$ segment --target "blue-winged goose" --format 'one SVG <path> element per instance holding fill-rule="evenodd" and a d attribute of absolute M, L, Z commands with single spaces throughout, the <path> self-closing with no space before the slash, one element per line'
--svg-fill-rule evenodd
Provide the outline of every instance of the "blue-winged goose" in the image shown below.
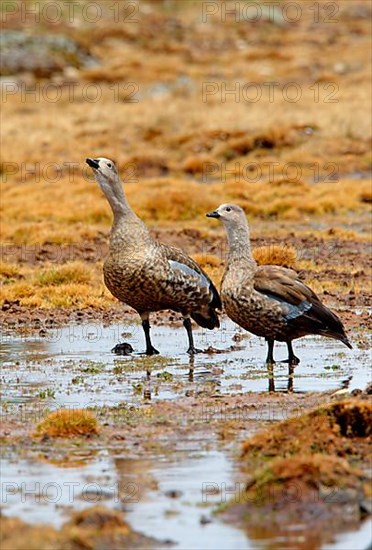
<path fill-rule="evenodd" d="M 299 280 L 297 273 L 291 269 L 270 265 L 257 266 L 251 252 L 248 223 L 244 211 L 238 205 L 224 204 L 206 215 L 222 221 L 226 229 L 229 249 L 226 267 L 221 286 L 221 295 L 224 307 L 228 316 L 239 325 L 252 333 L 265 338 L 268 344 L 267 363 L 274 363 L 273 352 L 274 340 L 287 342 L 289 356 L 287 361 L 293 365 L 298 364 L 299 360 L 294 354 L 292 347 L 292 340 L 311 334 L 317 334 L 339 340 L 351 348 L 340 319 L 321 303 L 319 299 L 311 289 Z"/>
<path fill-rule="evenodd" d="M 110 238 L 109 254 L 104 263 L 104 278 L 106 286 L 115 297 L 135 309 L 140 314 L 146 341 L 146 353 L 150 356 L 159 352 L 152 346 L 150 335 L 149 313 L 167 309 L 182 313 L 189 343 L 188 353 L 192 354 L 197 352 L 194 346 L 190 316 L 203 328 L 213 329 L 220 326 L 216 310 L 221 308 L 221 302 L 218 292 L 205 272 L 189 257 L 179 249 L 156 242 L 143 222 L 131 209 L 126 199 L 118 172 L 113 161 L 105 158 L 89 159 L 85 160 L 93 170 L 97 182 L 104 193 L 112 209 L 114 217 Z"/>

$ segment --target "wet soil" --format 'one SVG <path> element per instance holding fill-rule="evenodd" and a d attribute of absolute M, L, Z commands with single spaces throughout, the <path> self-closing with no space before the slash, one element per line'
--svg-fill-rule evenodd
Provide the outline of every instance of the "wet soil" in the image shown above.
<path fill-rule="evenodd" d="M 312 409 L 347 396 L 352 389 L 363 388 L 369 379 L 369 354 L 358 342 L 351 352 L 335 341 L 307 337 L 296 345 L 302 361 L 291 378 L 288 374 L 288 365 L 278 362 L 271 377 L 263 365 L 265 351 L 263 341 L 248 337 L 225 318 L 220 332 L 195 331 L 196 342 L 208 353 L 198 354 L 192 362 L 182 347 L 186 347 L 186 338 L 180 322 L 172 321 L 172 326 L 154 325 L 153 337 L 162 352 L 162 356 L 147 358 L 140 354 L 143 344 L 140 326 L 129 319 L 126 324 L 104 326 L 95 319 L 94 323 L 70 324 L 62 329 L 48 328 L 45 334 L 4 331 L 2 339 L 2 372 L 3 400 L 1 433 L 3 469 L 6 491 L 2 498 L 3 513 L 34 525 L 47 521 L 53 531 L 51 536 L 59 539 L 61 526 L 73 521 L 70 515 L 98 504 L 118 513 L 130 530 L 156 540 L 156 548 L 171 540 L 179 548 L 211 548 L 217 548 L 222 537 L 230 548 L 256 548 L 255 539 L 262 539 L 263 547 L 280 548 L 277 528 L 247 534 L 237 524 L 213 512 L 225 506 L 234 493 L 245 488 L 246 476 L 241 468 L 242 443 L 251 436 L 288 418 L 296 418 Z M 98 435 L 68 439 L 44 437 L 35 434 L 36 426 L 48 413 L 61 407 L 72 408 L 88 407 L 96 415 L 99 425 Z M 117 342 L 124 339 L 133 345 L 135 352 L 129 356 L 118 356 L 110 352 Z M 322 543 L 332 539 L 335 529 L 324 527 L 323 518 L 315 526 L 322 525 Z M 42 528 L 23 527 L 19 530 L 37 541 Z M 118 539 L 125 549 L 125 538 L 115 538 L 104 543 L 115 549 Z M 83 532 L 74 548 L 84 548 L 85 537 L 92 536 Z M 278 346 L 277 359 L 285 356 L 285 348 Z M 143 539 L 141 548 L 151 547 L 151 540 Z M 359 529 L 357 521 L 344 528 Z M 35 498 L 35 484 L 39 484 L 39 498 Z M 281 540 L 293 540 L 284 531 Z M 75 491 L 72 500 L 68 489 L 72 486 Z M 52 492 L 48 495 L 43 488 L 48 486 Z M 56 486 L 62 492 L 55 498 Z M 302 548 L 296 540 L 292 547 Z M 337 533 L 343 529 L 337 524 Z M 358 337 L 363 340 L 363 330 Z M 307 536 L 306 528 L 301 537 Z"/>

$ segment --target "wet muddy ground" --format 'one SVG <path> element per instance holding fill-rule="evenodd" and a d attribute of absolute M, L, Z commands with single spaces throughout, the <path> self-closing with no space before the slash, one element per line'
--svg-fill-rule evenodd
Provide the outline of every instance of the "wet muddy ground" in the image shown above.
<path fill-rule="evenodd" d="M 144 345 L 142 327 L 138 324 L 118 324 L 104 327 L 98 323 L 72 325 L 27 337 L 4 334 L 2 342 L 3 362 L 2 379 L 7 388 L 6 402 L 27 402 L 40 396 L 50 400 L 58 407 L 116 406 L 122 403 L 133 405 L 141 403 L 144 397 L 151 400 L 176 399 L 183 396 L 194 396 L 213 393 L 216 397 L 244 394 L 248 392 L 263 392 L 269 389 L 280 391 L 292 390 L 302 393 L 336 390 L 342 386 L 352 389 L 366 387 L 370 379 L 369 351 L 356 346 L 350 351 L 338 341 L 316 337 L 307 337 L 297 341 L 295 347 L 301 361 L 291 376 L 287 364 L 279 362 L 286 359 L 286 344 L 276 343 L 275 356 L 278 361 L 271 376 L 265 365 L 266 345 L 264 340 L 250 335 L 225 318 L 219 331 L 194 330 L 197 344 L 204 352 L 190 358 L 186 351 L 187 341 L 184 329 L 156 326 L 152 330 L 153 340 L 162 355 L 148 358 L 141 353 Z M 111 351 L 117 343 L 124 340 L 131 343 L 135 351 L 128 356 L 117 355 Z M 273 378 L 270 389 L 269 379 Z"/>
<path fill-rule="evenodd" d="M 269 521 L 261 528 L 245 530 L 222 513 L 229 500 L 243 492 L 248 477 L 242 473 L 242 443 L 262 430 L 271 432 L 283 420 L 298 417 L 325 404 L 341 401 L 370 381 L 370 317 L 371 273 L 370 234 L 370 127 L 366 109 L 370 96 L 370 5 L 367 1 L 301 2 L 300 18 L 293 26 L 279 4 L 273 11 L 262 3 L 262 17 L 245 20 L 242 8 L 225 18 L 219 11 L 203 24 L 203 11 L 217 2 L 139 2 L 138 24 L 122 25 L 137 2 L 126 2 L 119 14 L 110 9 L 107 0 L 92 3 L 103 13 L 99 24 L 89 22 L 83 10 L 66 11 L 57 24 L 48 10 L 38 16 L 39 1 L 2 2 L 8 40 L 33 42 L 33 35 L 60 35 L 63 45 L 81 45 L 98 66 L 82 69 L 82 60 L 69 58 L 50 65 L 48 49 L 41 60 L 43 80 L 33 58 L 24 68 L 24 55 L 10 54 L 23 62 L 3 82 L 18 89 L 6 96 L 3 135 L 3 215 L 0 271 L 4 301 L 0 304 L 2 397 L 0 438 L 3 464 L 0 544 L 4 550 L 68 550 L 144 548 L 290 549 L 364 550 L 370 546 L 371 523 L 335 527 L 292 521 L 280 533 Z M 154 343 L 162 355 L 149 359 L 140 354 L 145 347 L 137 318 L 129 308 L 116 304 L 104 289 L 100 264 L 107 254 L 111 217 L 97 186 L 84 174 L 86 156 L 111 156 L 118 162 L 131 206 L 149 225 L 156 238 L 194 255 L 218 285 L 226 248 L 225 234 L 207 221 L 204 214 L 227 200 L 243 205 L 252 225 L 252 247 L 288 245 L 296 250 L 298 273 L 341 318 L 355 349 L 325 339 L 305 338 L 294 344 L 301 363 L 290 377 L 287 364 L 278 362 L 271 374 L 265 369 L 265 344 L 224 320 L 220 332 L 195 332 L 197 346 L 209 351 L 190 360 L 186 353 L 186 334 L 176 316 L 167 312 L 152 316 Z M 97 435 L 67 439 L 35 436 L 36 426 L 48 413 L 62 407 L 92 409 L 100 426 Z M 256 83 L 264 94 L 261 101 L 221 97 L 224 85 L 228 91 L 247 81 Z M 110 349 L 121 340 L 132 343 L 136 353 L 128 357 L 114 356 Z M 294 103 L 283 96 L 289 82 L 301 87 L 301 100 Z M 83 96 L 82 91 L 91 86 L 103 93 L 99 103 Z M 207 98 L 203 92 L 206 78 L 215 82 L 219 93 Z M 138 85 L 135 102 L 126 94 L 128 82 Z M 49 84 L 63 93 L 59 101 L 48 97 Z M 275 83 L 275 102 L 266 91 L 269 82 Z M 286 357 L 285 346 L 277 346 L 277 359 Z M 205 166 L 215 166 L 218 171 L 206 178 Z M 351 453 L 366 442 L 350 442 Z M 330 102 L 329 86 L 338 90 Z M 345 520 L 351 514 L 344 502 Z M 311 535 L 323 531 L 316 542 Z"/>
<path fill-rule="evenodd" d="M 268 373 L 264 363 L 266 351 L 264 341 L 245 333 L 225 318 L 219 332 L 195 330 L 196 344 L 205 351 L 191 359 L 186 353 L 186 334 L 176 321 L 171 326 L 156 324 L 153 328 L 153 340 L 162 355 L 148 358 L 142 354 L 143 338 L 141 327 L 132 321 L 107 326 L 95 321 L 25 334 L 6 331 L 2 334 L 2 441 L 3 445 L 2 490 L 2 513 L 7 517 L 17 517 L 30 524 L 49 524 L 59 529 L 73 513 L 99 504 L 123 514 L 131 529 L 145 537 L 138 547 L 215 548 L 303 548 L 304 526 L 293 525 L 284 538 L 269 530 L 252 538 L 237 526 L 226 521 L 216 513 L 245 486 L 238 460 L 243 439 L 272 423 L 301 414 L 358 388 L 364 389 L 370 379 L 370 356 L 366 346 L 366 335 L 358 331 L 350 335 L 355 349 L 349 350 L 339 343 L 328 339 L 308 337 L 296 342 L 295 348 L 302 361 L 290 377 L 287 364 L 279 362 L 287 356 L 285 346 L 278 344 L 276 351 L 277 362 L 272 373 Z M 34 437 L 35 426 L 48 412 L 61 408 L 89 408 L 94 410 L 100 425 L 99 436 L 66 440 Z M 334 533 L 325 534 L 326 548 L 367 548 L 367 526 L 363 523 L 359 530 L 339 536 L 333 547 Z M 117 356 L 110 351 L 120 341 L 130 342 L 135 350 L 130 356 Z M 353 312 L 363 318 L 367 311 Z"/>

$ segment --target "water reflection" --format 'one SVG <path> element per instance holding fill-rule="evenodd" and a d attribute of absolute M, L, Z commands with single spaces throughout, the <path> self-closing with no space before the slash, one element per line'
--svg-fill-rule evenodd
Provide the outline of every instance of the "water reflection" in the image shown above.
<path fill-rule="evenodd" d="M 191 357 L 178 345 L 183 333 L 182 328 L 155 326 L 153 330 L 153 338 L 163 355 L 150 358 L 136 353 L 129 356 L 117 356 L 110 351 L 124 335 L 137 351 L 143 348 L 142 335 L 137 325 L 115 325 L 107 327 L 91 325 L 71 326 L 48 332 L 46 337 L 25 337 L 2 335 L 2 370 L 5 398 L 7 402 L 22 402 L 40 397 L 54 402 L 55 406 L 92 406 L 117 405 L 123 402 L 137 404 L 151 395 L 151 399 L 176 399 L 180 396 L 207 391 L 213 386 L 222 396 L 236 393 L 273 391 L 286 392 L 304 392 L 338 390 L 345 379 L 351 379 L 350 388 L 357 387 L 364 388 L 370 379 L 368 350 L 345 350 L 340 343 L 327 339 L 308 337 L 296 342 L 296 348 L 302 362 L 294 369 L 279 361 L 268 371 L 264 363 L 265 353 L 265 342 L 253 336 L 246 338 L 237 346 L 235 340 L 239 330 L 231 321 L 225 320 L 221 331 L 211 331 L 195 330 L 195 337 L 199 347 L 203 347 L 209 351 Z M 278 356 L 285 355 L 285 345 L 277 344 Z"/>

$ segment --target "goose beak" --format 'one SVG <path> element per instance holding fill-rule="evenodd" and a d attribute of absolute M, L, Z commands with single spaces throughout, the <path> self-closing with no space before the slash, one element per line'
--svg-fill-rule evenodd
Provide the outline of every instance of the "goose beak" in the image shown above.
<path fill-rule="evenodd" d="M 96 160 L 89 158 L 88 159 L 87 157 L 86 162 L 90 167 L 94 169 L 98 169 L 99 167 L 99 162 Z"/>
<path fill-rule="evenodd" d="M 206 214 L 207 217 L 212 218 L 218 218 L 216 219 L 220 218 L 220 215 L 217 210 L 210 212 Z"/>

